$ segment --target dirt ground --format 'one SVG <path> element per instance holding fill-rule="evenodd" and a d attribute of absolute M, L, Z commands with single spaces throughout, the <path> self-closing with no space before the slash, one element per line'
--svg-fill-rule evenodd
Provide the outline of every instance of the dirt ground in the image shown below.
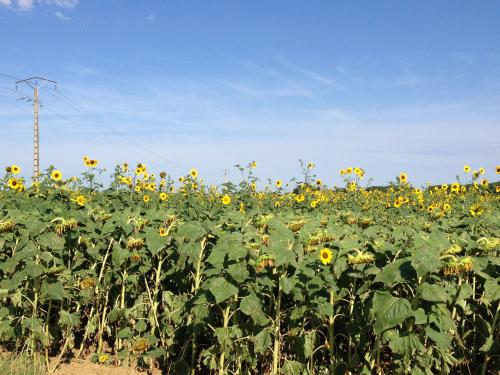
<path fill-rule="evenodd" d="M 63 363 L 56 371 L 53 375 L 144 375 L 149 374 L 146 372 L 140 372 L 129 368 L 121 367 L 113 367 L 95 364 L 89 361 L 83 360 L 74 360 L 67 364 Z M 157 370 L 152 373 L 154 375 L 161 375 L 161 371 Z"/>

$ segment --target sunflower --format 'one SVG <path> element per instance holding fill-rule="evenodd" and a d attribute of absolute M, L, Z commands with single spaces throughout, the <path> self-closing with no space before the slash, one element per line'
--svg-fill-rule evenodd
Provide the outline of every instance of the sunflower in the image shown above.
<path fill-rule="evenodd" d="M 447 203 L 446 202 L 443 206 L 443 210 L 446 211 L 450 211 L 451 209 L 451 205 Z"/>
<path fill-rule="evenodd" d="M 319 186 L 321 186 L 323 183 L 321 179 L 317 179 L 316 181 L 316 185 Z"/>
<path fill-rule="evenodd" d="M 229 205 L 231 202 L 231 197 L 230 199 L 229 195 L 225 195 L 221 198 L 221 202 L 225 205 Z"/>
<path fill-rule="evenodd" d="M 483 179 L 481 180 L 481 184 L 483 187 L 487 187 L 489 182 L 488 181 L 487 179 Z"/>
<path fill-rule="evenodd" d="M 15 175 L 19 174 L 21 170 L 21 168 L 20 167 L 16 165 L 13 165 L 9 168 L 11 168 L 11 173 Z"/>
<path fill-rule="evenodd" d="M 456 192 L 457 194 L 460 190 L 460 186 L 459 183 L 453 183 L 451 186 L 451 192 Z"/>
<path fill-rule="evenodd" d="M 441 186 L 441 190 L 446 191 L 448 188 L 448 184 L 442 184 Z"/>
<path fill-rule="evenodd" d="M 469 173 L 471 169 L 472 168 L 468 165 L 464 165 L 463 169 L 465 173 Z"/>
<path fill-rule="evenodd" d="M 316 208 L 318 204 L 318 201 L 316 200 L 312 200 L 310 204 L 311 208 Z"/>
<path fill-rule="evenodd" d="M 278 208 L 282 205 L 281 204 L 279 201 L 275 201 L 274 204 L 275 207 Z"/>
<path fill-rule="evenodd" d="M 142 174 L 143 174 L 144 170 L 143 168 L 138 166 L 138 167 L 135 168 L 135 174 L 138 176 Z"/>
<path fill-rule="evenodd" d="M 359 176 L 362 174 L 362 169 L 358 167 L 355 167 L 354 169 L 354 173 Z"/>
<path fill-rule="evenodd" d="M 86 202 L 86 198 L 82 195 L 78 195 L 75 199 L 75 201 L 78 205 L 83 207 L 84 206 Z"/>
<path fill-rule="evenodd" d="M 397 198 L 394 202 L 394 207 L 399 208 L 402 204 L 402 200 L 399 198 Z"/>
<path fill-rule="evenodd" d="M 402 183 L 406 183 L 408 178 L 407 174 L 405 172 L 401 172 L 403 173 L 400 173 L 399 177 L 399 181 Z"/>
<path fill-rule="evenodd" d="M 17 189 L 20 183 L 18 179 L 14 178 L 10 178 L 8 181 L 8 186 L 12 189 Z"/>
<path fill-rule="evenodd" d="M 496 166 L 496 174 L 500 174 L 500 166 Z"/>
<path fill-rule="evenodd" d="M 136 185 L 134 189 L 136 193 L 137 191 L 137 193 L 141 192 L 141 188 L 140 185 Z"/>
<path fill-rule="evenodd" d="M 150 201 L 150 196 L 146 194 L 146 195 L 143 196 L 143 201 L 146 203 Z"/>
<path fill-rule="evenodd" d="M 480 167 L 479 170 L 479 174 L 484 174 L 485 173 L 485 169 L 482 167 Z"/>
<path fill-rule="evenodd" d="M 496 193 L 500 193 L 500 185 L 496 185 L 495 188 Z"/>
<path fill-rule="evenodd" d="M 332 261 L 332 252 L 330 249 L 326 248 L 322 248 L 320 251 L 320 258 L 321 262 L 325 265 L 330 264 Z"/>
<path fill-rule="evenodd" d="M 198 174 L 198 171 L 196 169 L 192 168 L 189 173 L 191 177 L 196 178 L 197 178 Z"/>
<path fill-rule="evenodd" d="M 484 209 L 481 205 L 477 204 L 475 204 L 471 206 L 469 211 L 471 215 L 475 217 L 475 216 L 479 216 L 483 214 L 484 210 Z"/>
<path fill-rule="evenodd" d="M 159 199 L 162 201 L 165 201 L 168 197 L 167 193 L 163 192 L 162 191 L 159 195 Z"/>
<path fill-rule="evenodd" d="M 141 258 L 141 255 L 138 253 L 133 253 L 130 257 L 133 262 L 139 262 Z"/>
<path fill-rule="evenodd" d="M 103 363 L 104 363 L 109 359 L 109 355 L 107 354 L 101 354 L 103 355 L 99 355 L 98 360 L 98 362 L 102 364 Z"/>
<path fill-rule="evenodd" d="M 304 194 L 300 194 L 296 196 L 295 199 L 296 202 L 299 203 L 303 202 L 305 200 L 305 196 Z"/>
<path fill-rule="evenodd" d="M 353 172 L 353 168 L 352 167 L 348 167 L 347 169 L 346 167 L 345 173 L 347 174 L 351 174 Z"/>
<path fill-rule="evenodd" d="M 51 179 L 57 182 L 62 180 L 62 174 L 59 170 L 55 170 L 51 172 Z"/>
<path fill-rule="evenodd" d="M 99 162 L 98 160 L 92 159 L 90 160 L 89 161 L 89 167 L 92 167 L 93 168 L 97 166 Z"/>
<path fill-rule="evenodd" d="M 280 188 L 281 187 L 283 183 L 282 180 L 277 180 L 275 183 L 276 187 Z"/>
<path fill-rule="evenodd" d="M 315 164 L 313 162 L 309 162 L 307 166 L 307 169 L 310 170 L 311 170 L 315 168 Z"/>
<path fill-rule="evenodd" d="M 254 161 L 253 161 L 250 163 L 250 167 L 253 169 L 255 169 L 257 167 L 257 163 Z"/>
<path fill-rule="evenodd" d="M 167 236 L 168 232 L 166 228 L 163 227 L 159 229 L 159 235 L 162 237 Z"/>
<path fill-rule="evenodd" d="M 255 182 L 252 182 L 251 184 L 251 188 L 254 192 L 257 188 L 257 186 Z"/>

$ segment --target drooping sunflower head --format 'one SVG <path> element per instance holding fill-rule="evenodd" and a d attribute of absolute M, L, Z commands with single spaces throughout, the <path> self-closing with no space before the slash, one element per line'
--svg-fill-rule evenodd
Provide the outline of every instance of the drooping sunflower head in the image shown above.
<path fill-rule="evenodd" d="M 332 255 L 332 251 L 328 248 L 322 248 L 320 251 L 320 258 L 321 262 L 325 265 L 330 264 L 332 261 L 333 256 Z"/>

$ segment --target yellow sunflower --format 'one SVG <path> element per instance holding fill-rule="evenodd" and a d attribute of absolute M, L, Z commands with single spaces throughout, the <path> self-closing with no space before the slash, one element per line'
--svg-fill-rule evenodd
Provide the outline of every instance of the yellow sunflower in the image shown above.
<path fill-rule="evenodd" d="M 276 187 L 280 188 L 281 187 L 283 183 L 282 180 L 277 180 L 275 183 Z"/>
<path fill-rule="evenodd" d="M 463 169 L 465 173 L 469 173 L 471 169 L 472 168 L 468 165 L 464 165 Z"/>
<path fill-rule="evenodd" d="M 163 227 L 159 229 L 159 235 L 163 237 L 167 235 L 168 233 L 166 228 Z"/>
<path fill-rule="evenodd" d="M 165 201 L 168 197 L 167 193 L 163 192 L 162 191 L 159 195 L 159 199 L 162 201 Z"/>
<path fill-rule="evenodd" d="M 332 261 L 332 252 L 330 249 L 326 248 L 322 248 L 320 251 L 320 258 L 321 262 L 325 265 L 330 264 Z"/>
<path fill-rule="evenodd" d="M 82 195 L 78 195 L 75 199 L 75 201 L 78 205 L 83 207 L 84 206 L 86 202 L 86 198 Z"/>
<path fill-rule="evenodd" d="M 146 195 L 143 196 L 143 201 L 146 203 L 150 201 L 150 196 L 146 194 Z"/>
<path fill-rule="evenodd" d="M 57 182 L 62 180 L 62 174 L 59 170 L 55 170 L 51 172 L 51 179 Z"/>
<path fill-rule="evenodd" d="M 16 165 L 12 165 L 11 168 L 11 173 L 15 175 L 19 174 L 21 170 L 21 168 L 20 167 Z"/>
<path fill-rule="evenodd" d="M 194 169 L 191 169 L 189 173 L 191 177 L 196 178 L 197 178 L 198 174 L 198 171 L 197 170 L 193 168 Z"/>
<path fill-rule="evenodd" d="M 408 178 L 407 174 L 405 172 L 401 172 L 403 173 L 400 173 L 399 177 L 399 181 L 402 183 L 406 183 Z"/>
<path fill-rule="evenodd" d="M 231 197 L 230 199 L 229 195 L 225 195 L 221 198 L 221 202 L 225 205 L 229 205 L 231 202 Z"/>
<path fill-rule="evenodd" d="M 8 186 L 12 189 L 17 189 L 20 183 L 20 181 L 18 179 L 14 178 L 10 178 L 8 181 Z"/>
<path fill-rule="evenodd" d="M 471 215 L 475 217 L 475 216 L 479 216 L 483 214 L 484 210 L 484 209 L 481 205 L 477 204 L 475 204 L 471 206 L 469 211 Z"/>

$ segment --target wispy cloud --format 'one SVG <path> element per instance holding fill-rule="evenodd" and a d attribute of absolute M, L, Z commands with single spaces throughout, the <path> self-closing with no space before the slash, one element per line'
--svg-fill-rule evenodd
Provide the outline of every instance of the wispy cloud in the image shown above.
<path fill-rule="evenodd" d="M 155 15 L 153 14 L 149 14 L 146 18 L 147 21 L 154 22 L 155 20 Z"/>
<path fill-rule="evenodd" d="M 303 97 L 310 98 L 314 97 L 312 92 L 302 87 L 295 85 L 291 86 L 271 87 L 255 87 L 254 85 L 231 81 L 217 79 L 217 81 L 238 92 L 254 96 L 258 96 L 295 97 Z"/>
<path fill-rule="evenodd" d="M 65 15 L 60 11 L 55 12 L 55 17 L 61 20 L 66 21 L 72 21 L 72 18 Z"/>
<path fill-rule="evenodd" d="M 282 58 L 279 58 L 279 61 L 284 65 L 300 73 L 306 77 L 314 81 L 325 85 L 331 87 L 339 88 L 339 86 L 335 83 L 333 79 L 322 74 L 311 70 L 303 68 L 289 62 Z"/>
<path fill-rule="evenodd" d="M 4 6 L 21 11 L 29 11 L 33 9 L 37 5 L 43 5 L 59 7 L 69 9 L 73 9 L 79 4 L 79 0 L 16 0 L 15 6 L 13 0 L 0 0 L 0 6 Z M 55 16 L 61 19 L 65 19 L 57 16 L 57 15 Z M 65 17 L 62 13 L 60 14 Z"/>

